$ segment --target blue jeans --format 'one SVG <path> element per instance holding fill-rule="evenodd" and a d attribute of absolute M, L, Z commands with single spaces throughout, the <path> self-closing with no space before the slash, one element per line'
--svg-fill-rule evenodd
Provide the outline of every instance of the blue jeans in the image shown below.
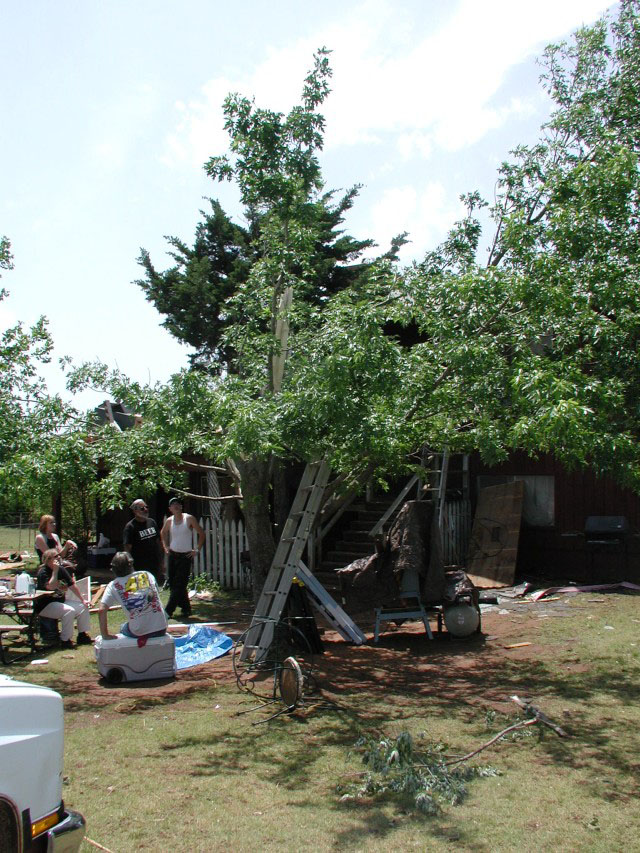
<path fill-rule="evenodd" d="M 138 635 L 133 634 L 130 629 L 129 629 L 128 622 L 122 625 L 121 628 L 120 633 L 130 638 L 138 639 Z M 167 633 L 165 629 L 161 630 L 144 635 L 141 635 L 149 638 L 163 636 Z"/>

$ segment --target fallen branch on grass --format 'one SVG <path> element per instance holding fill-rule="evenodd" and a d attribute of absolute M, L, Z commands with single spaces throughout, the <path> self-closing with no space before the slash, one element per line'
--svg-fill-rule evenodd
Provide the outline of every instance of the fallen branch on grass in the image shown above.
<path fill-rule="evenodd" d="M 514 695 L 510 699 L 528 714 L 532 716 L 536 722 L 540 722 L 550 728 L 560 737 L 569 737 L 568 733 L 556 724 L 541 711 L 538 708 Z"/>
<path fill-rule="evenodd" d="M 100 850 L 105 851 L 105 853 L 113 853 L 109 849 L 94 841 L 86 836 L 83 839 L 83 841 L 96 848 Z"/>
<path fill-rule="evenodd" d="M 514 695 L 511 700 L 527 713 L 532 716 L 528 719 L 514 724 L 506 728 L 493 737 L 492 739 L 471 752 L 460 758 L 445 762 L 447 766 L 454 766 L 468 760 L 495 743 L 502 738 L 513 731 L 527 727 L 538 723 L 542 723 L 550 728 L 560 737 L 568 737 L 569 735 L 560 727 L 554 723 L 541 711 L 536 707 Z"/>
<path fill-rule="evenodd" d="M 500 732 L 489 741 L 476 749 L 460 758 L 445 762 L 446 766 L 454 766 L 468 760 L 493 744 L 509 733 L 522 728 L 536 724 L 539 721 L 535 718 L 532 719 L 521 721 L 506 728 Z"/>

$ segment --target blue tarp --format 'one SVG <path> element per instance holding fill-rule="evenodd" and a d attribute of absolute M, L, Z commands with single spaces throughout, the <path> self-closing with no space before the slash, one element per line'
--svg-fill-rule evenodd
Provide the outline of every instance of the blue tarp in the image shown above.
<path fill-rule="evenodd" d="M 233 642 L 229 636 L 209 627 L 194 624 L 190 626 L 186 635 L 174 639 L 176 656 L 176 665 L 178 671 L 204 663 L 224 655 L 231 649 Z"/>

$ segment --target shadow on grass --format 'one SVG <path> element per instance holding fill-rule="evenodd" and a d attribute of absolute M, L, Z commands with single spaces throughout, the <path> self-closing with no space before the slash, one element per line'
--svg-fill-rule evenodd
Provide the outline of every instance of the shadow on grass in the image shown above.
<path fill-rule="evenodd" d="M 475 834 L 470 834 L 455 821 L 451 813 L 437 815 L 432 817 L 418 816 L 411 811 L 411 799 L 392 798 L 388 796 L 347 802 L 338 802 L 335 807 L 339 812 L 348 814 L 352 822 L 351 826 L 336 833 L 333 846 L 335 850 L 357 849 L 368 840 L 378 839 L 381 843 L 386 839 L 389 844 L 393 843 L 393 834 L 396 830 L 410 826 L 419 828 L 425 835 L 424 849 L 428 849 L 428 837 L 453 845 L 452 849 L 474 850 L 480 853 L 488 853 L 494 849 L 491 843 L 485 843 Z M 380 808 L 386 801 L 392 805 L 394 816 L 390 818 Z M 313 810 L 314 804 L 310 801 L 304 805 Z"/>
<path fill-rule="evenodd" d="M 409 633 L 388 636 L 378 647 L 364 646 L 347 649 L 336 644 L 328 659 L 322 662 L 322 679 L 330 695 L 339 701 L 357 707 L 361 722 L 373 729 L 384 728 L 412 713 L 431 716 L 437 714 L 459 719 L 479 718 L 479 711 L 497 705 L 510 713 L 509 698 L 515 694 L 530 699 L 544 709 L 545 699 L 553 703 L 564 702 L 571 706 L 559 721 L 572 737 L 564 741 L 546 730 L 540 744 L 548 762 L 585 771 L 594 795 L 608 799 L 626 799 L 638 793 L 640 735 L 620 718 L 619 710 L 624 707 L 636 707 L 640 698 L 640 683 L 615 664 L 614 657 L 603 656 L 576 666 L 571 657 L 563 662 L 561 651 L 555 660 L 511 658 L 500 649 L 487 646 L 480 636 L 463 643 L 452 643 L 443 635 L 430 642 L 423 636 Z M 604 792 L 602 783 L 603 775 L 612 775 Z"/>
<path fill-rule="evenodd" d="M 326 748 L 337 747 L 347 750 L 352 747 L 357 736 L 358 721 L 352 713 L 333 709 L 333 713 L 311 719 L 296 713 L 278 718 L 262 726 L 252 726 L 247 718 L 246 727 L 237 716 L 232 720 L 227 720 L 220 729 L 201 736 L 186 735 L 161 746 L 163 752 L 179 752 L 183 750 L 196 750 L 197 758 L 189 762 L 184 773 L 194 776 L 218 776 L 224 767 L 224 774 L 245 774 L 249 772 L 258 779 L 277 785 L 286 790 L 298 790 L 312 780 L 316 763 L 324 760 Z M 257 710 L 256 715 L 269 712 Z M 247 710 L 242 705 L 239 710 Z"/>

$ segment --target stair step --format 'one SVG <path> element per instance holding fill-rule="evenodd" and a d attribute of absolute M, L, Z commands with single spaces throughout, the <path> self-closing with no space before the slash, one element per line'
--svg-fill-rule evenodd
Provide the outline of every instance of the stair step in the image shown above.
<path fill-rule="evenodd" d="M 368 530 L 355 530 L 350 528 L 345 531 L 346 538 L 340 541 L 348 541 L 351 543 L 357 543 L 366 544 L 369 546 L 373 546 L 373 539 L 369 534 Z"/>
<path fill-rule="evenodd" d="M 348 563 L 346 564 L 340 561 L 323 560 L 320 568 L 317 573 L 319 578 L 323 573 L 335 573 L 335 570 L 344 568 Z"/>
<path fill-rule="evenodd" d="M 356 560 L 369 557 L 373 555 L 372 552 L 365 553 L 347 552 L 341 552 L 329 551 L 325 559 L 330 562 L 338 564 L 342 567 L 349 565 Z"/>
<path fill-rule="evenodd" d="M 335 543 L 333 550 L 338 552 L 361 553 L 370 553 L 374 551 L 374 547 L 373 542 L 369 536 L 367 539 L 362 541 L 346 540 L 341 540 Z"/>
<path fill-rule="evenodd" d="M 340 589 L 340 582 L 338 577 L 336 577 L 335 572 L 317 572 L 315 576 L 317 579 L 327 591 L 334 591 Z"/>
<path fill-rule="evenodd" d="M 374 524 L 368 521 L 353 520 L 347 529 L 352 530 L 355 532 L 362 532 L 367 534 L 373 528 Z"/>
<path fill-rule="evenodd" d="M 371 511 L 383 513 L 388 508 L 395 498 L 389 498 L 389 500 L 385 500 L 356 503 L 351 504 L 350 509 L 356 511 Z"/>

